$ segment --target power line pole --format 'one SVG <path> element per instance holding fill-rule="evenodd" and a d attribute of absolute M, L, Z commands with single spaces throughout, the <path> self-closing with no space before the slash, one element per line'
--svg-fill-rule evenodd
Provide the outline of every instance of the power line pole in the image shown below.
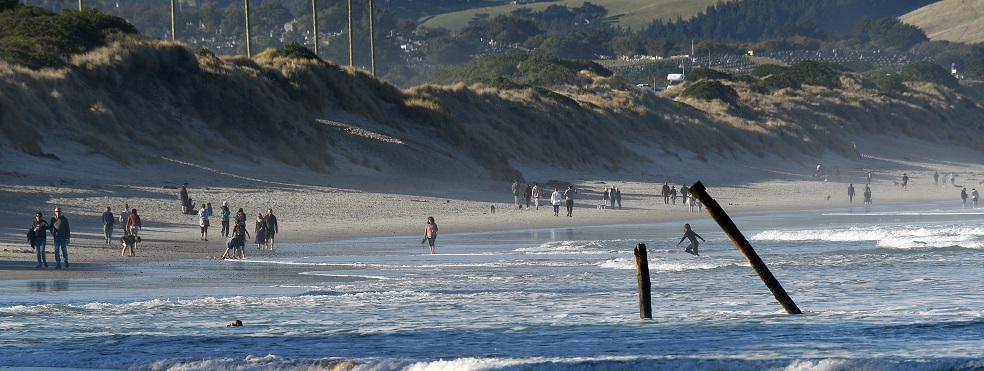
<path fill-rule="evenodd" d="M 350 67 L 354 65 L 353 42 L 353 23 L 352 4 L 352 0 L 348 0 L 348 23 L 349 45 L 349 57 L 350 61 L 349 65 Z"/>
<path fill-rule="evenodd" d="M 251 58 L 251 48 L 250 33 L 249 10 L 249 0 L 245 0 L 245 14 L 246 28 L 245 32 L 246 38 L 247 58 Z"/>
<path fill-rule="evenodd" d="M 375 57 L 374 38 L 375 40 L 374 25 L 374 13 L 373 8 L 374 0 L 369 0 L 369 16 L 370 38 L 370 43 L 371 65 L 371 72 L 374 77 L 376 74 Z"/>
<path fill-rule="evenodd" d="M 170 2 L 171 8 L 171 21 L 172 41 L 176 41 L 176 37 L 175 16 L 175 0 L 171 0 Z"/>
<path fill-rule="evenodd" d="M 79 6 L 79 11 L 81 12 L 83 9 L 83 0 L 79 0 L 78 4 Z"/>
<path fill-rule="evenodd" d="M 318 47 L 319 49 L 318 40 L 318 25 L 317 4 L 317 0 L 312 0 L 313 25 L 314 35 L 313 42 L 314 40 L 314 51 L 315 55 L 318 55 Z"/>

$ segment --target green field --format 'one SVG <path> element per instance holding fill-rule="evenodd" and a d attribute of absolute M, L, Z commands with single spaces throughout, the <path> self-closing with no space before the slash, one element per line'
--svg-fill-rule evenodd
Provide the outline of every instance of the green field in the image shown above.
<path fill-rule="evenodd" d="M 609 13 L 609 21 L 637 31 L 641 29 L 656 19 L 674 20 L 678 17 L 689 18 L 715 4 L 720 0 L 594 0 L 589 3 L 605 7 Z M 465 27 L 476 14 L 487 14 L 491 17 L 501 14 L 507 14 L 516 9 L 525 7 L 538 11 L 542 10 L 551 5 L 561 5 L 573 8 L 583 6 L 585 0 L 558 0 L 519 5 L 513 4 L 498 5 L 436 15 L 425 20 L 425 25 L 429 27 L 443 27 L 451 29 L 460 29 Z"/>

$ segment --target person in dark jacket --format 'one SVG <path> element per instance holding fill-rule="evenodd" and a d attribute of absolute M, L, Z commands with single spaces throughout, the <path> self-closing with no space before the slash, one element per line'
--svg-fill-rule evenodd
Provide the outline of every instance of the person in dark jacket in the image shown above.
<path fill-rule="evenodd" d="M 54 208 L 55 216 L 49 221 L 49 227 L 52 234 L 54 245 L 56 264 L 55 269 L 61 269 L 62 254 L 64 256 L 65 268 L 69 268 L 69 264 L 67 250 L 67 245 L 70 241 L 70 229 L 68 219 L 63 215 L 60 207 Z"/>
<path fill-rule="evenodd" d="M 46 256 L 45 252 L 47 232 L 49 225 L 42 217 L 42 214 L 39 210 L 36 214 L 36 218 L 31 227 L 30 231 L 34 233 L 32 244 L 35 249 L 37 257 L 37 264 L 36 268 L 42 268 L 40 267 L 48 268 L 46 261 Z"/>

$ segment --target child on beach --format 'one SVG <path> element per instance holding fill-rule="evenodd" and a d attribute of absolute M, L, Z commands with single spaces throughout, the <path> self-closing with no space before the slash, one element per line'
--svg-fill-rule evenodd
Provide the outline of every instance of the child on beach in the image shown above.
<path fill-rule="evenodd" d="M 128 249 L 130 250 L 130 258 L 135 256 L 134 250 L 136 243 L 140 241 L 140 237 L 133 234 L 127 234 L 122 237 L 121 240 L 123 247 L 121 252 L 121 256 L 125 256 Z"/>
<path fill-rule="evenodd" d="M 699 256 L 698 248 L 699 244 L 697 237 L 702 241 L 706 241 L 704 238 L 692 231 L 691 227 L 689 223 L 684 225 L 685 233 L 681 239 L 676 245 L 677 247 L 686 239 L 690 239 L 690 244 L 686 247 L 686 252 L 690 253 L 696 256 Z"/>

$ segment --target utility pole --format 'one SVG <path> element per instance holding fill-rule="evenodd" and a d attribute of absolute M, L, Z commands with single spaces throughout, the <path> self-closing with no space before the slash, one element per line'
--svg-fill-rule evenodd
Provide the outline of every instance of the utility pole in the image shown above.
<path fill-rule="evenodd" d="M 374 15 L 373 6 L 374 0 L 369 0 L 369 16 L 370 38 L 371 72 L 374 77 L 376 75 L 375 60 L 375 54 L 374 41 L 375 37 L 374 28 Z"/>
<path fill-rule="evenodd" d="M 348 0 L 348 25 L 349 47 L 349 57 L 350 61 L 349 65 L 350 67 L 354 65 L 353 42 L 353 23 L 352 4 L 352 0 Z"/>
<path fill-rule="evenodd" d="M 251 58 L 251 48 L 250 33 L 249 10 L 249 0 L 245 0 L 245 14 L 246 28 L 245 32 L 246 38 L 247 58 Z"/>
<path fill-rule="evenodd" d="M 79 11 L 81 12 L 83 9 L 83 0 L 79 0 L 78 5 L 79 3 Z"/>
<path fill-rule="evenodd" d="M 318 25 L 317 4 L 317 0 L 312 0 L 313 24 L 313 30 L 314 34 L 313 38 L 314 46 L 314 52 L 317 57 L 318 51 L 319 46 L 318 41 Z"/>
<path fill-rule="evenodd" d="M 172 41 L 176 41 L 176 37 L 175 16 L 175 0 L 171 0 L 170 2 L 171 8 L 171 21 Z"/>

